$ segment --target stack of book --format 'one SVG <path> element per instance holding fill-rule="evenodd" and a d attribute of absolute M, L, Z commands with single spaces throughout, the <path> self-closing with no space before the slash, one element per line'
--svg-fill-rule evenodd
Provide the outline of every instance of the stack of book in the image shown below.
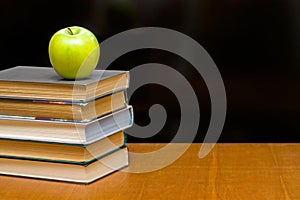
<path fill-rule="evenodd" d="M 83 183 L 89 183 L 127 166 L 128 162 L 128 153 L 126 145 L 126 137 L 124 130 L 133 124 L 133 111 L 127 100 L 126 94 L 129 83 L 129 71 L 96 70 L 86 79 L 72 81 L 63 79 L 58 76 L 53 68 L 41 67 L 17 66 L 0 72 L 0 174 Z"/>

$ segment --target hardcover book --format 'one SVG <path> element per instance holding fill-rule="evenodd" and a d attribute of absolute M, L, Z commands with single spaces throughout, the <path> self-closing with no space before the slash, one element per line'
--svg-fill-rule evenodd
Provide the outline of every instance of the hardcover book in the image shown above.
<path fill-rule="evenodd" d="M 55 72 L 53 68 L 47 67 L 21 66 L 17 66 L 15 67 L 0 71 L 0 94 L 2 98 L 12 98 L 37 99 L 65 101 L 78 102 L 84 102 L 115 92 L 128 88 L 129 84 L 129 71 L 103 70 L 95 70 L 89 77 L 82 79 L 72 81 L 63 79 Z"/>
<path fill-rule="evenodd" d="M 88 164 L 92 162 L 103 155 L 116 150 L 116 149 L 124 147 L 126 144 L 126 137 L 124 131 L 119 131 L 109 136 L 87 145 L 79 144 L 67 144 L 61 143 L 43 142 L 24 140 L 0 139 L 0 157 L 5 158 L 11 158 L 31 160 L 44 161 L 58 162 L 65 163 L 69 163 Z"/>
<path fill-rule="evenodd" d="M 42 179 L 46 179 L 59 181 L 63 181 L 88 184 L 96 180 L 119 170 L 127 166 L 129 162 L 128 153 L 127 147 L 124 147 L 101 157 L 97 159 L 91 163 L 87 164 L 77 164 L 73 163 L 71 164 L 55 162 L 51 162 L 30 160 L 20 159 L 4 158 L 0 158 L 0 174 L 7 175 L 26 177 Z"/>
<path fill-rule="evenodd" d="M 0 115 L 18 116 L 27 117 L 32 117 L 38 119 L 58 119 L 76 121 L 88 121 L 102 116 L 106 114 L 111 113 L 120 109 L 126 107 L 127 103 L 126 91 L 121 91 L 116 93 L 110 94 L 94 100 L 86 102 L 69 102 L 59 101 L 39 100 L 35 100 L 1 99 L 0 97 Z"/>
<path fill-rule="evenodd" d="M 21 117 L 14 117 L 4 116 L 0 117 L 0 138 L 23 140 L 43 141 L 48 142 L 53 142 L 75 144 L 89 144 L 120 131 L 132 126 L 133 120 L 133 115 L 132 106 L 128 106 L 120 110 L 96 119 L 86 122 L 61 121 L 55 120 L 38 120 L 29 118 Z"/>

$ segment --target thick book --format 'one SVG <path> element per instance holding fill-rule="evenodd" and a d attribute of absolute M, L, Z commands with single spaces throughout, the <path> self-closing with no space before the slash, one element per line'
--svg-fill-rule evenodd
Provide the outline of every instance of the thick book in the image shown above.
<path fill-rule="evenodd" d="M 68 144 L 60 143 L 42 142 L 34 141 L 22 140 L 0 139 L 0 157 L 5 158 L 14 158 L 31 160 L 56 162 L 69 163 L 88 164 L 92 162 L 103 155 L 116 150 L 116 149 L 124 147 L 126 144 L 126 136 L 123 131 L 119 131 L 109 136 L 87 145 L 77 144 Z"/>
<path fill-rule="evenodd" d="M 127 147 L 124 147 L 101 157 L 97 159 L 93 162 L 86 165 L 84 164 L 71 164 L 55 162 L 37 161 L 20 159 L 6 158 L 0 158 L 0 174 L 4 175 L 8 175 L 26 177 L 59 181 L 63 181 L 88 184 L 96 180 L 119 170 L 127 166 L 129 162 L 128 153 Z"/>
<path fill-rule="evenodd" d="M 132 126 L 133 120 L 133 115 L 132 106 L 128 106 L 120 110 L 96 119 L 86 122 L 61 121 L 53 120 L 39 120 L 22 117 L 12 117 L 4 116 L 0 117 L 0 138 L 12 139 L 27 140 L 38 141 L 53 142 L 75 144 L 89 144 L 96 141 L 113 134 L 118 131 L 123 130 Z"/>
<path fill-rule="evenodd" d="M 21 66 L 17 66 L 15 67 L 0 71 L 0 97 L 5 98 L 14 98 L 18 99 L 22 98 L 29 99 L 36 99 L 53 100 L 77 102 L 85 102 L 107 94 L 126 89 L 129 85 L 129 71 L 103 70 L 95 70 L 91 75 L 84 79 L 72 80 L 72 81 L 63 79 L 55 72 L 53 68 L 47 67 Z"/>
<path fill-rule="evenodd" d="M 30 117 L 38 119 L 58 119 L 78 121 L 87 121 L 104 115 L 118 110 L 124 108 L 128 104 L 127 100 L 126 91 L 122 91 L 104 96 L 91 101 L 85 102 L 68 102 L 60 101 L 38 100 L 29 100 L 7 99 L 0 98 L 0 115 L 21 116 L 26 117 Z"/>

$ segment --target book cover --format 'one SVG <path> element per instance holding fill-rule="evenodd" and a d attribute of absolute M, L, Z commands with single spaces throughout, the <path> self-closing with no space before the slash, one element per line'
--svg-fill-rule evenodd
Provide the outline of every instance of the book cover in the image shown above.
<path fill-rule="evenodd" d="M 53 162 L 37 161 L 21 159 L 7 158 L 0 158 L 0 174 L 5 175 L 17 176 L 33 178 L 51 180 L 58 181 L 62 181 L 87 184 L 106 176 L 123 168 L 128 166 L 129 162 L 128 151 L 127 147 L 124 147 L 101 157 L 92 162 L 88 164 L 72 164 Z"/>
<path fill-rule="evenodd" d="M 103 138 L 113 134 L 118 131 L 123 130 L 132 126 L 133 122 L 133 113 L 132 106 L 129 105 L 125 108 L 120 110 L 96 119 L 86 122 L 60 121 L 62 120 L 37 120 L 33 118 L 23 117 L 18 117 L 0 116 L 0 138 L 14 139 L 27 140 L 39 141 L 52 142 L 64 143 L 79 144 L 89 144 Z"/>
<path fill-rule="evenodd" d="M 125 146 L 126 144 L 126 135 L 123 131 L 119 131 L 109 136 L 87 145 L 79 144 L 72 144 L 49 142 L 44 142 L 25 140 L 4 139 L 0 139 L 0 157 L 5 158 L 13 158 L 20 159 L 41 161 L 56 162 L 66 163 L 81 164 L 88 164 L 92 162 L 102 156 Z"/>
<path fill-rule="evenodd" d="M 59 101 L 39 100 L 25 99 L 21 100 L 15 99 L 6 99 L 0 98 L 0 115 L 18 116 L 25 117 L 30 117 L 38 119 L 45 119 L 79 121 L 88 121 L 105 115 L 126 107 L 128 103 L 126 91 L 121 91 L 115 93 L 109 94 L 87 102 L 71 102 Z"/>
<path fill-rule="evenodd" d="M 110 93 L 126 89 L 129 85 L 129 71 L 105 70 L 96 70 L 87 78 L 75 80 L 66 80 L 57 75 L 53 68 L 48 67 L 26 66 L 17 66 L 15 67 L 0 71 L 0 97 L 6 98 L 27 99 L 39 99 L 78 102 L 85 102 Z"/>

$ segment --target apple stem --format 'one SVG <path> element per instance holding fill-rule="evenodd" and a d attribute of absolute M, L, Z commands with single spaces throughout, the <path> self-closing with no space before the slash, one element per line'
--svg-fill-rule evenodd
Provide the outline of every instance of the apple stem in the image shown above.
<path fill-rule="evenodd" d="M 67 27 L 69 28 L 67 28 L 71 35 L 75 35 L 74 34 L 71 29 L 72 28 Z"/>

